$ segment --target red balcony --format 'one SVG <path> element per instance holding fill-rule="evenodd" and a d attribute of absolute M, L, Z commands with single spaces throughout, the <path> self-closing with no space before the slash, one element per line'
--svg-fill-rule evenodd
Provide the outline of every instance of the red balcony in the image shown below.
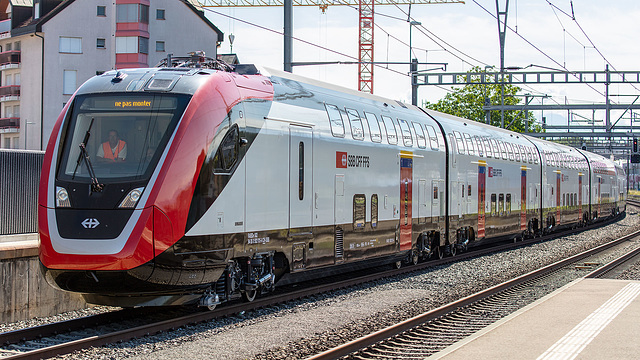
<path fill-rule="evenodd" d="M 15 68 L 19 67 L 21 60 L 21 52 L 18 50 L 14 50 L 10 51 L 0 52 L 0 70 L 10 68 Z"/>
<path fill-rule="evenodd" d="M 20 85 L 11 85 L 7 86 L 0 86 L 0 102 L 8 101 L 12 101 L 19 100 L 20 98 Z"/>
<path fill-rule="evenodd" d="M 10 117 L 6 118 L 0 118 L 0 129 L 15 128 L 19 128 L 20 126 L 20 118 L 18 117 Z"/>

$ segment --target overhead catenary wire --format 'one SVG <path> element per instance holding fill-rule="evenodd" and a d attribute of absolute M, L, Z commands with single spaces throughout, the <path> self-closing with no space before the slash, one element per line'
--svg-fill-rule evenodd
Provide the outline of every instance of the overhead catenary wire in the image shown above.
<path fill-rule="evenodd" d="M 232 18 L 234 20 L 245 24 L 251 26 L 273 33 L 284 36 L 284 32 L 272 29 L 265 26 L 250 22 L 251 21 L 244 20 L 234 16 L 210 9 L 211 8 L 205 8 L 205 10 L 217 15 L 228 18 Z M 348 58 L 356 61 L 360 61 L 357 57 L 349 55 L 309 41 L 292 36 L 292 39 L 305 44 Z M 387 70 L 406 77 L 410 76 L 409 74 L 383 66 L 379 64 L 373 64 L 373 66 Z M 436 86 L 445 91 L 450 92 L 450 90 L 440 86 Z"/>

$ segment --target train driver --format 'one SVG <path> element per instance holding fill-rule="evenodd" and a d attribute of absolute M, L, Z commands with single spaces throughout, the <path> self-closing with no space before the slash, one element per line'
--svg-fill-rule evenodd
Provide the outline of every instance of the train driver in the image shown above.
<path fill-rule="evenodd" d="M 100 160 L 113 162 L 120 161 L 125 161 L 127 154 L 127 147 L 126 142 L 120 139 L 117 131 L 113 129 L 109 131 L 108 140 L 101 145 L 98 150 L 97 155 Z"/>

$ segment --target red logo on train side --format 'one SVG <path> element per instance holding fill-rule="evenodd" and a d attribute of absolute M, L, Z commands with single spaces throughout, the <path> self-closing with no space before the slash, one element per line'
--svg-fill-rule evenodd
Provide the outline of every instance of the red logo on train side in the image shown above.
<path fill-rule="evenodd" d="M 336 151 L 336 168 L 347 168 L 347 152 L 342 152 Z"/>

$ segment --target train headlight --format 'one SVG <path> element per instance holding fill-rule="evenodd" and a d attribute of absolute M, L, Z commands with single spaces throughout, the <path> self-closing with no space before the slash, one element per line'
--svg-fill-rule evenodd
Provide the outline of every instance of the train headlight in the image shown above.
<path fill-rule="evenodd" d="M 67 191 L 65 188 L 57 186 L 56 188 L 56 192 L 55 196 L 56 200 L 56 206 L 59 207 L 69 207 L 71 206 L 69 196 Z"/>
<path fill-rule="evenodd" d="M 120 204 L 118 208 L 134 208 L 136 205 L 141 196 L 143 191 L 144 191 L 144 187 L 140 187 L 134 189 L 130 191 Z"/>

